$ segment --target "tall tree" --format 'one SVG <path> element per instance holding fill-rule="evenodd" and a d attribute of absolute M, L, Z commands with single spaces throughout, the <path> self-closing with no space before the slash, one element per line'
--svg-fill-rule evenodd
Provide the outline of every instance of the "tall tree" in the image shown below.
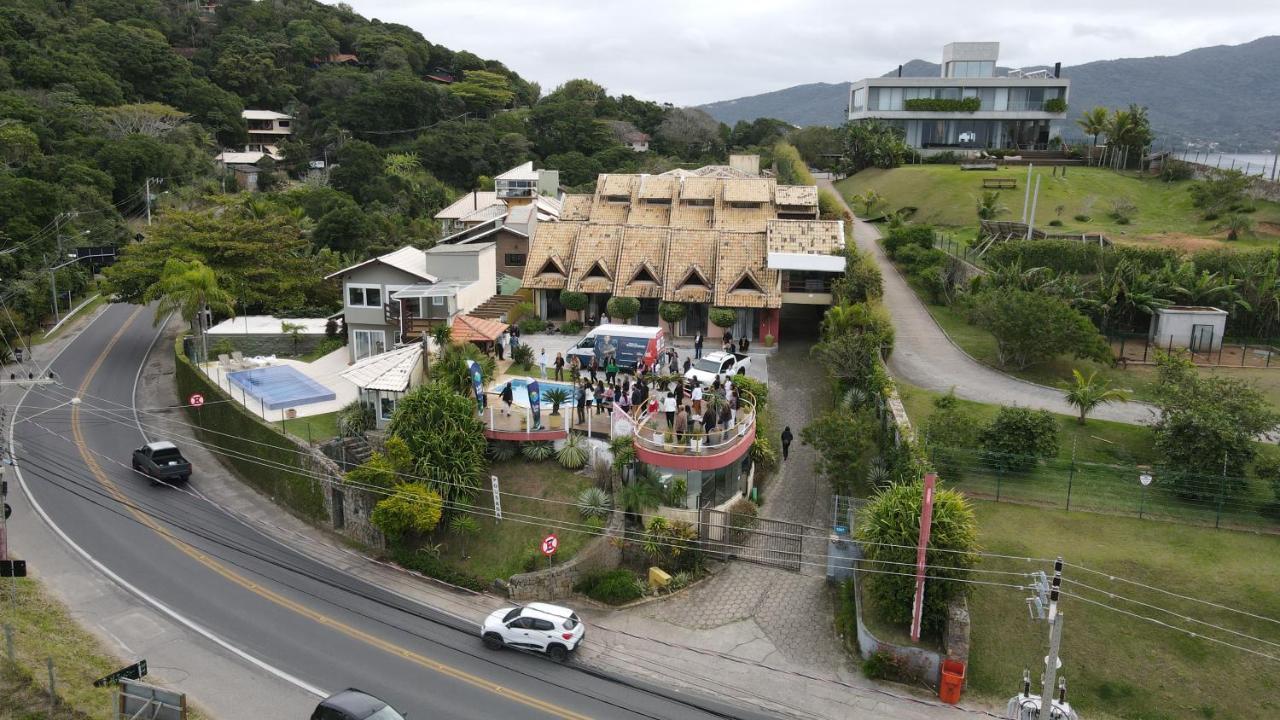
<path fill-rule="evenodd" d="M 177 313 L 196 328 L 201 342 L 202 361 L 208 361 L 207 340 L 207 315 L 214 313 L 232 314 L 235 303 L 234 297 L 219 286 L 215 272 L 198 260 L 186 261 L 178 259 L 170 259 L 165 262 L 159 281 L 148 287 L 142 298 L 145 303 L 158 302 L 155 319 L 157 325 L 164 321 L 170 313 Z"/>
<path fill-rule="evenodd" d="M 1076 122 L 1086 135 L 1091 135 L 1093 139 L 1093 147 L 1097 146 L 1099 135 L 1105 132 L 1109 121 L 1109 117 L 1107 109 L 1101 106 L 1098 106 L 1083 112 L 1081 116 Z"/>

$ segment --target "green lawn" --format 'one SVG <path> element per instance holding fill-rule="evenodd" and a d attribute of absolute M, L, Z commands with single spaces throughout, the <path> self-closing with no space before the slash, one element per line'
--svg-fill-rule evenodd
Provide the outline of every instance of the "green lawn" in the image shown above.
<path fill-rule="evenodd" d="M 69 319 L 51 334 L 40 332 L 33 333 L 28 340 L 32 346 L 44 344 L 57 338 L 72 325 L 73 321 Z M 105 296 L 99 294 L 77 311 L 73 317 L 85 316 L 92 313 L 101 305 L 107 301 Z M 92 289 L 87 290 L 85 295 L 74 300 L 76 304 L 84 301 L 86 297 L 92 295 L 97 291 Z"/>
<path fill-rule="evenodd" d="M 441 558 L 456 567 L 486 580 L 509 577 L 520 572 L 547 567 L 547 562 L 539 550 L 540 541 L 549 533 L 556 533 L 561 543 L 553 560 L 562 563 L 573 556 L 591 536 L 587 533 L 555 529 L 554 524 L 537 520 L 542 518 L 563 523 L 582 523 L 576 507 L 559 502 L 575 502 L 579 491 L 592 484 L 591 478 L 563 469 L 554 459 L 542 462 L 534 462 L 518 457 L 510 461 L 494 464 L 488 473 L 499 477 L 504 521 L 472 515 L 480 523 L 481 531 L 473 537 L 464 539 L 447 530 L 438 531 L 432 542 L 441 544 Z M 493 508 L 492 493 L 487 480 L 473 504 L 483 508 Z M 558 502 L 546 502 L 527 497 Z"/>
<path fill-rule="evenodd" d="M 1065 177 L 1054 177 L 1052 168 L 1036 168 L 1032 175 L 1041 177 L 1036 226 L 1052 232 L 1101 232 L 1115 241 L 1170 244 L 1193 249 L 1221 244 L 1226 234 L 1219 221 L 1203 221 L 1192 204 L 1187 189 L 1192 181 L 1173 183 L 1095 168 L 1071 167 Z M 994 172 L 964 172 L 956 165 L 916 165 L 887 170 L 867 169 L 836 184 L 846 199 L 872 188 L 886 199 L 889 209 L 911 206 L 918 208 L 913 220 L 949 227 L 972 234 L 977 221 L 973 205 L 982 192 L 981 179 L 991 177 L 1008 177 L 1017 179 L 1018 189 L 1001 191 L 1001 201 L 1009 210 L 998 219 L 1017 220 L 1022 216 L 1027 168 L 1010 167 Z M 1242 238 L 1236 245 L 1268 245 L 1280 237 L 1280 204 L 1261 201 L 1252 216 L 1257 225 L 1253 236 Z M 1138 211 L 1130 225 L 1120 225 L 1108 216 L 1112 200 L 1124 197 L 1137 204 Z M 1061 219 L 1062 227 L 1048 227 L 1049 220 Z M 1082 213 L 1092 218 L 1086 223 L 1073 218 Z"/>
<path fill-rule="evenodd" d="M 336 437 L 338 433 L 337 423 L 340 411 L 283 420 L 283 426 L 287 432 L 305 441 L 320 443 Z M 275 427 L 280 427 L 280 423 L 276 423 Z"/>
<path fill-rule="evenodd" d="M 1138 720 L 1217 720 L 1280 717 L 1280 676 L 1277 663 L 1066 597 L 1063 602 L 1064 622 L 1062 657 L 1071 700 L 1085 718 L 1102 714 Z M 1061 554 L 1067 561 L 1272 618 L 1280 617 L 1280 565 L 1280 537 L 1200 528 L 1081 513 L 1069 513 L 979 501 L 975 503 L 982 547 L 988 552 L 1050 558 Z M 975 585 L 971 598 L 972 646 L 968 676 L 969 692 L 1003 700 L 1018 691 L 1023 668 L 1030 668 L 1033 680 L 1038 677 L 1047 645 L 1047 625 L 1029 620 L 1024 590 Z M 1280 642 L 1280 625 L 1188 602 L 1067 567 L 1063 589 L 1179 626 L 1189 625 L 1170 615 L 1089 592 L 1070 583 L 1076 581 L 1274 642 Z M 1190 624 L 1196 630 L 1275 655 L 1276 648 Z M 1025 572 L 1025 562 L 987 559 L 982 568 Z"/>

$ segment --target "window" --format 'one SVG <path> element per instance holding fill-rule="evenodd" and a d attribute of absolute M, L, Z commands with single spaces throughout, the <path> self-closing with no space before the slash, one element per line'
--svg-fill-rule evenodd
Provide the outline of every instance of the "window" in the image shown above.
<path fill-rule="evenodd" d="M 504 256 L 504 265 L 511 267 L 522 267 L 526 265 L 527 259 L 527 255 L 523 253 L 506 253 Z"/>
<path fill-rule="evenodd" d="M 390 420 L 395 412 L 396 406 L 396 398 L 384 396 L 380 398 L 380 415 L 382 420 Z"/>
<path fill-rule="evenodd" d="M 504 623 L 508 623 L 520 615 L 521 608 L 517 608 L 513 608 L 504 616 L 503 621 Z"/>
<path fill-rule="evenodd" d="M 379 330 L 367 330 L 357 329 L 352 331 L 352 336 L 356 361 L 374 355 L 380 354 L 385 351 L 385 334 Z"/>
<path fill-rule="evenodd" d="M 377 285 L 363 285 L 349 284 L 347 287 L 347 305 L 350 307 L 382 307 L 382 301 L 381 297 L 382 293 L 381 286 Z"/>
<path fill-rule="evenodd" d="M 687 206 L 694 207 L 714 207 L 714 199 L 705 199 L 689 198 L 687 199 L 683 199 L 683 203 Z"/>
<path fill-rule="evenodd" d="M 608 203 L 630 204 L 630 195 L 609 195 L 605 198 Z"/>
<path fill-rule="evenodd" d="M 671 198 L 647 198 L 642 201 L 647 205 L 658 206 L 671 206 Z"/>
<path fill-rule="evenodd" d="M 446 305 L 446 298 L 443 296 L 430 296 L 430 302 L 431 306 L 436 307 L 440 307 Z"/>
<path fill-rule="evenodd" d="M 729 207 L 737 209 L 757 209 L 761 207 L 762 203 L 757 202 L 737 201 L 730 201 L 728 204 Z"/>
<path fill-rule="evenodd" d="M 539 618 L 532 618 L 532 629 L 540 631 L 550 631 L 554 630 L 554 625 L 550 621 Z"/>

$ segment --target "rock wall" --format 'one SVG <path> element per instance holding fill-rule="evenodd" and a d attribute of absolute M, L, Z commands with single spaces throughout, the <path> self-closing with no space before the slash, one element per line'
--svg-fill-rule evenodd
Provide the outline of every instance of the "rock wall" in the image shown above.
<path fill-rule="evenodd" d="M 624 516 L 622 510 L 614 510 L 604 530 L 604 534 L 592 539 L 571 559 L 562 564 L 545 569 L 511 576 L 507 583 L 507 591 L 510 598 L 517 601 L 544 600 L 568 597 L 573 593 L 573 587 L 581 576 L 589 571 L 613 569 L 619 567 L 623 555 L 622 545 Z"/>
<path fill-rule="evenodd" d="M 373 548 L 385 548 L 385 539 L 382 533 L 370 523 L 369 517 L 379 498 L 368 491 L 348 486 L 340 482 L 327 483 L 324 494 L 325 508 L 329 515 L 331 529 Z M 332 460 L 313 449 L 311 455 L 319 455 L 322 460 L 336 471 L 337 467 Z"/>

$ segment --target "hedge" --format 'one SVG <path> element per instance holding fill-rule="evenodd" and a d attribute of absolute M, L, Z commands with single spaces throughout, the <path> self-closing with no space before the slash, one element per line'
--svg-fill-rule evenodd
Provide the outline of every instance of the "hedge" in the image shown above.
<path fill-rule="evenodd" d="M 311 476 L 306 460 L 309 450 L 294 442 L 245 409 L 195 367 L 183 350 L 183 338 L 179 337 L 175 344 L 175 377 L 179 398 L 184 400 L 194 393 L 202 394 L 206 401 L 201 408 L 186 407 L 186 412 L 201 442 L 223 457 L 243 479 L 278 502 L 308 519 L 317 520 L 328 519 L 321 482 Z M 297 473 L 285 468 L 295 468 Z"/>

